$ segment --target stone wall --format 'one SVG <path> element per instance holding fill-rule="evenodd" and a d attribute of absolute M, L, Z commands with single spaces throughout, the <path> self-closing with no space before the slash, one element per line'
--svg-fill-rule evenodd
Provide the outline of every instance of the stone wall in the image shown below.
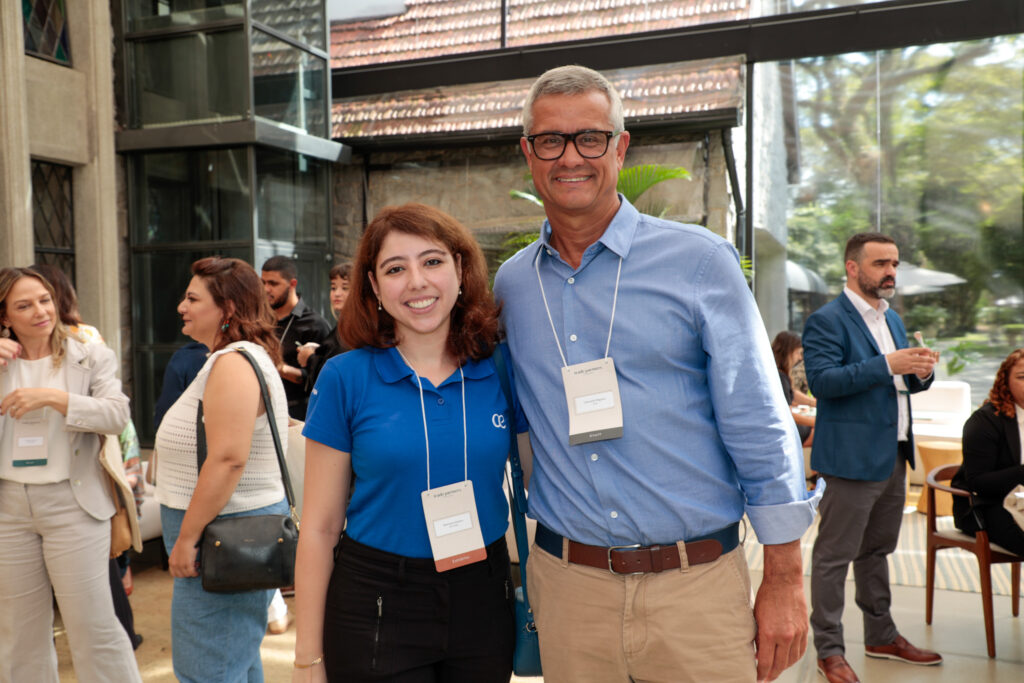
<path fill-rule="evenodd" d="M 543 209 L 525 200 L 511 198 L 509 191 L 529 189 L 528 172 L 517 141 L 485 146 L 381 151 L 354 155 L 351 164 L 333 167 L 333 220 L 335 261 L 352 257 L 364 225 L 381 207 L 413 201 L 434 205 L 451 214 L 472 229 L 491 258 L 499 253 L 507 233 L 538 230 L 544 219 Z M 667 207 L 666 218 L 705 225 L 723 237 L 732 238 L 734 219 L 723 147 L 718 132 L 667 136 L 634 136 L 626 158 L 626 166 L 650 163 L 681 165 L 690 172 L 691 178 L 670 180 L 651 189 L 638 204 L 642 210 L 654 205 Z"/>

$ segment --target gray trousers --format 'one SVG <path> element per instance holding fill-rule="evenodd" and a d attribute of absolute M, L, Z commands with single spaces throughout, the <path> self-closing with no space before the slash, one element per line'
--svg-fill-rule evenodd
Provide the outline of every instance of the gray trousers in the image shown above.
<path fill-rule="evenodd" d="M 842 620 L 845 598 L 845 585 L 849 564 L 853 563 L 857 605 L 863 612 L 865 645 L 875 646 L 890 644 L 899 635 L 890 613 L 891 597 L 887 559 L 897 546 L 905 499 L 906 464 L 902 442 L 893 472 L 887 480 L 878 482 L 854 480 L 825 475 L 826 488 L 819 507 L 821 518 L 812 556 L 811 587 L 811 622 L 816 650 L 820 659 L 845 653 Z"/>

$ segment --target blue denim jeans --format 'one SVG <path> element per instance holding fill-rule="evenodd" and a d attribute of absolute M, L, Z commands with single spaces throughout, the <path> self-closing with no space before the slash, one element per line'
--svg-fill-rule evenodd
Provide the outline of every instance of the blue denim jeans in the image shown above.
<path fill-rule="evenodd" d="M 174 579 L 171 620 L 172 638 L 172 659 L 175 676 L 183 683 L 262 683 L 264 679 L 259 648 L 267 626 L 267 614 L 273 591 L 265 590 L 236 593 L 210 593 L 203 590 L 200 577 Z M 169 553 L 177 540 L 185 511 L 161 506 L 161 519 L 164 544 Z M 224 518 L 288 512 L 286 500 L 278 503 L 254 510 L 220 517 Z"/>

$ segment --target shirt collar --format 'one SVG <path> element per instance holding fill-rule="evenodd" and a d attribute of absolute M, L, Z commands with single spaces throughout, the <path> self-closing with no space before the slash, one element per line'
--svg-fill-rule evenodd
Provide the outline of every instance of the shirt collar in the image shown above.
<path fill-rule="evenodd" d="M 879 305 L 877 309 L 873 307 L 859 294 L 848 287 L 844 287 L 844 292 L 861 315 L 865 316 L 869 314 L 877 317 L 884 316 L 889 307 L 887 300 L 883 299 L 879 299 Z"/>
<path fill-rule="evenodd" d="M 413 371 L 405 362 L 394 347 L 383 349 L 373 348 L 368 349 L 374 353 L 374 363 L 378 373 L 382 380 L 387 383 L 395 383 L 407 378 L 413 378 Z M 488 358 L 480 361 L 469 359 L 463 364 L 463 374 L 468 379 L 482 379 L 494 374 L 496 370 L 492 359 Z M 459 381 L 459 373 L 455 372 L 442 385 L 454 381 Z"/>
<path fill-rule="evenodd" d="M 604 232 L 598 240 L 600 244 L 622 258 L 627 258 L 641 215 L 639 211 L 620 193 L 618 195 L 620 202 L 620 207 Z M 537 245 L 538 250 L 545 249 L 552 253 L 557 253 L 557 250 L 550 246 L 551 227 L 550 222 L 546 219 L 542 227 Z M 593 248 L 592 244 L 588 250 Z"/>

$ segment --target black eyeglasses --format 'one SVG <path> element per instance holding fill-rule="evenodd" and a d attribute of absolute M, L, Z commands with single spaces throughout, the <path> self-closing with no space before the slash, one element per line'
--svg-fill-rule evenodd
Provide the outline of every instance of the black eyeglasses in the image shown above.
<path fill-rule="evenodd" d="M 536 157 L 541 160 L 558 160 L 564 153 L 567 145 L 570 140 L 581 157 L 590 159 L 602 157 L 606 153 L 611 139 L 618 134 L 611 131 L 593 130 L 586 130 L 573 133 L 547 132 L 526 136 Z"/>

